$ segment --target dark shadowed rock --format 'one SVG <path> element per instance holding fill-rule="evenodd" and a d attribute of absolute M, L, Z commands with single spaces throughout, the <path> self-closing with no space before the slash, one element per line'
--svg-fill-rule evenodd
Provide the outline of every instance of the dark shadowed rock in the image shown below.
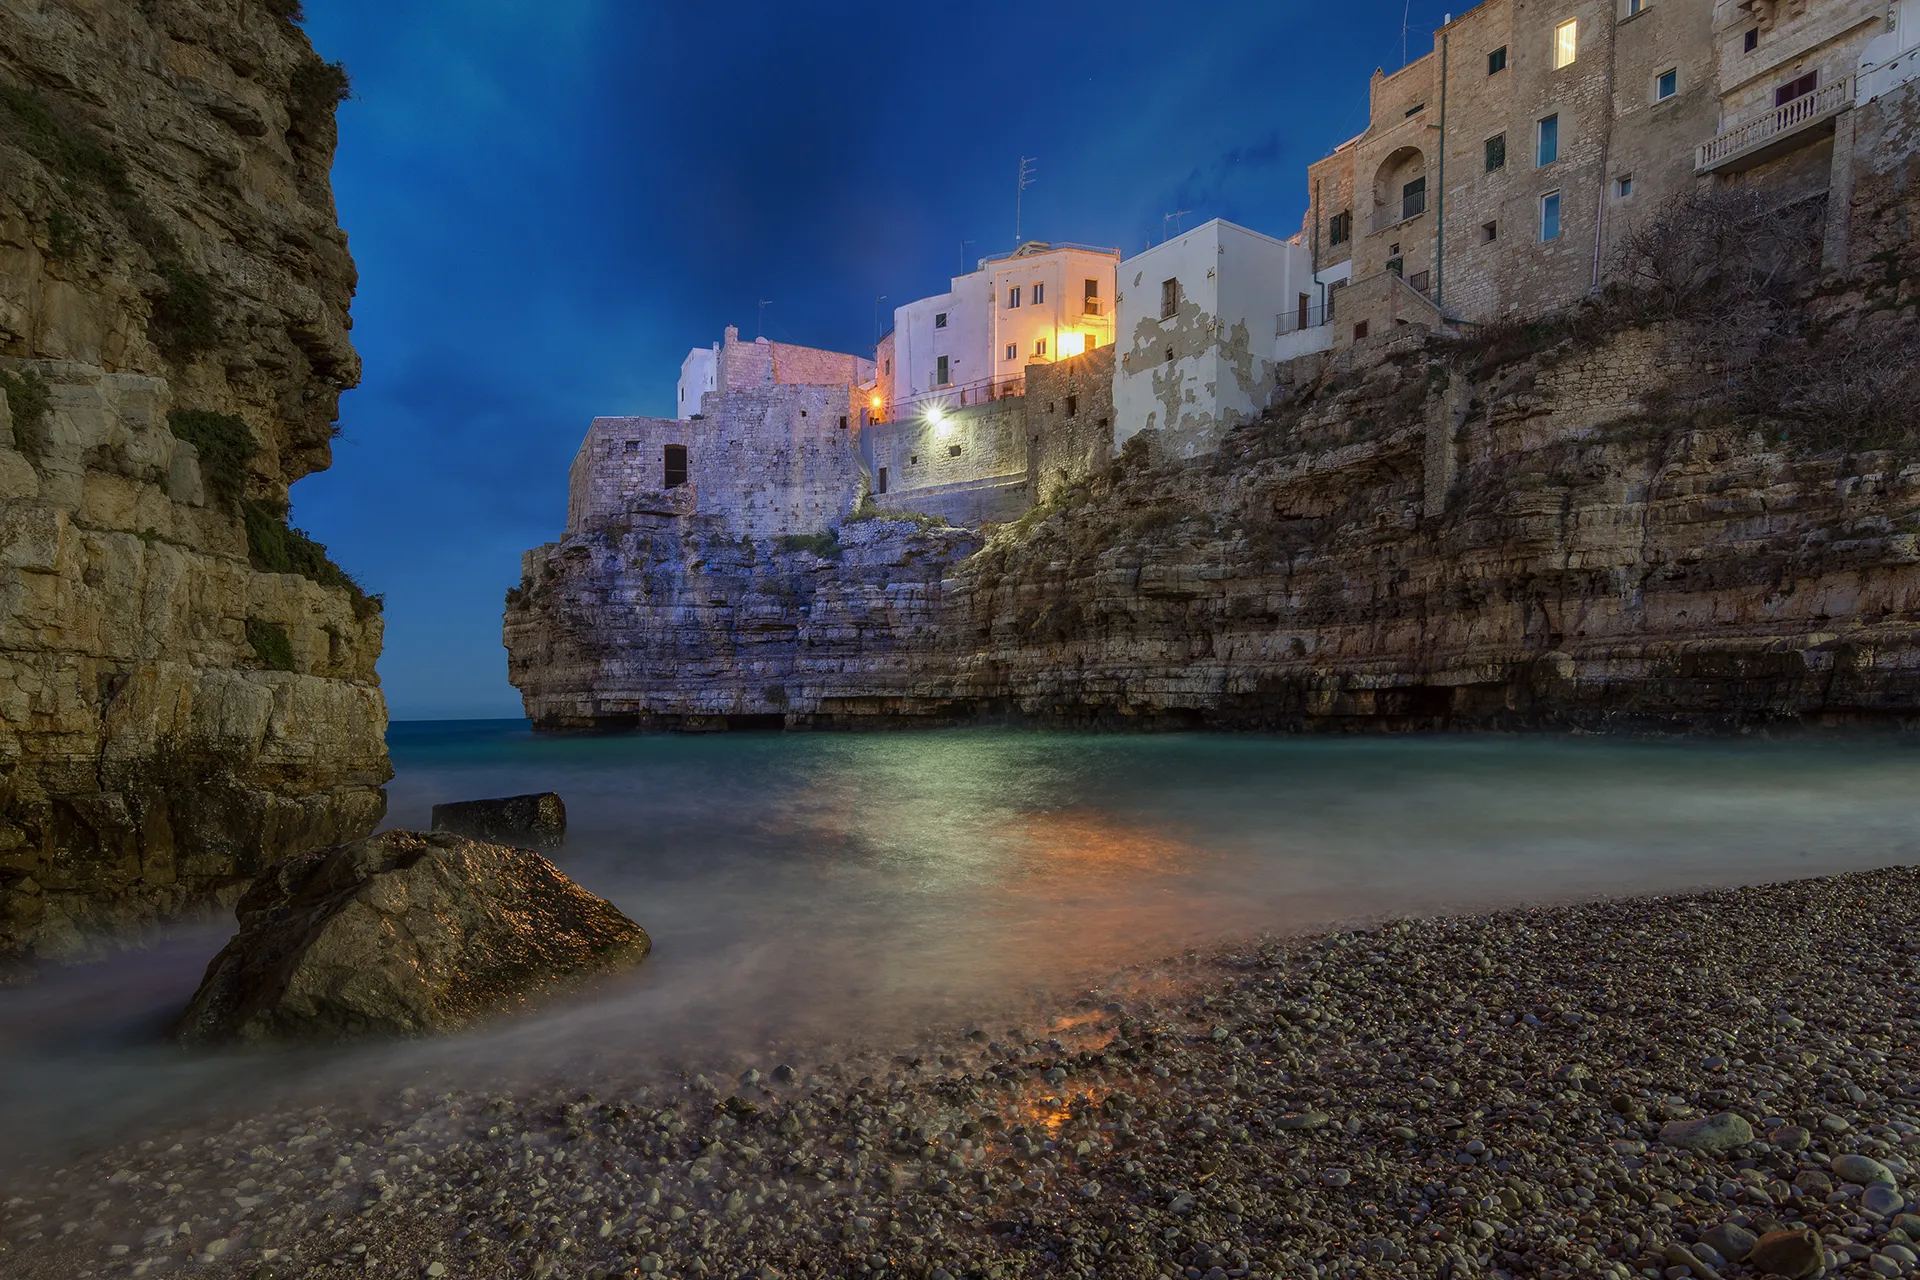
<path fill-rule="evenodd" d="M 527 1004 L 541 995 L 641 962 L 651 947 L 644 931 L 609 903 L 574 884 L 545 858 L 527 850 L 478 842 L 450 833 L 392 831 L 283 862 L 256 880 L 238 904 L 239 931 L 214 960 L 176 1027 L 176 1037 L 188 1043 L 332 1039 L 441 1033 Z"/>
<path fill-rule="evenodd" d="M 472 839 L 547 849 L 558 847 L 565 839 L 566 817 L 563 801 L 556 793 L 547 792 L 512 797 L 448 803 L 433 806 L 431 816 L 432 829 L 466 836 Z"/>

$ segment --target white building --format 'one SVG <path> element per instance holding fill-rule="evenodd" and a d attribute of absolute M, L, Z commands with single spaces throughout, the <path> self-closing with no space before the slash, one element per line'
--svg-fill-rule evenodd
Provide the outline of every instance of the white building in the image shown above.
<path fill-rule="evenodd" d="M 1215 450 L 1225 432 L 1265 410 L 1274 391 L 1276 340 L 1298 329 L 1303 309 L 1311 329 L 1326 328 L 1308 250 L 1299 243 L 1284 241 L 1217 219 L 1172 238 L 1120 264 L 1117 315 L 1121 349 L 1114 375 L 1114 447 L 1142 429 L 1160 429 L 1165 447 L 1176 456 L 1189 457 Z"/>
<path fill-rule="evenodd" d="M 1004 257 L 982 259 L 975 271 L 952 279 L 950 291 L 895 308 L 891 401 L 897 414 L 923 401 L 937 400 L 958 406 L 1020 392 L 1026 365 L 1072 356 L 1114 342 L 1113 302 L 1119 251 L 1030 241 Z"/>
<path fill-rule="evenodd" d="M 701 412 L 702 399 L 705 394 L 714 390 L 720 343 L 715 343 L 709 348 L 693 348 L 683 361 L 677 388 L 676 417 L 680 420 L 686 420 Z"/>

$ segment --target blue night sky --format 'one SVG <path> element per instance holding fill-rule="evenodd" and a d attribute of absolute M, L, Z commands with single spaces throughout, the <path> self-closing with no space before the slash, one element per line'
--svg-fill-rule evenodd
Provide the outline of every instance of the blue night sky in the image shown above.
<path fill-rule="evenodd" d="M 1190 10 L 1164 1 L 1069 5 L 736 3 L 713 5 L 636 0 L 307 0 L 308 31 L 322 55 L 347 64 L 358 96 L 341 107 L 335 193 L 361 274 L 353 336 L 366 364 L 363 385 L 345 396 L 333 468 L 295 486 L 293 516 L 388 605 L 383 680 L 395 719 L 519 716 L 499 637 L 503 592 L 519 580 L 519 552 L 560 534 L 569 464 L 592 416 L 670 413 L 680 359 L 733 322 L 753 335 L 757 300 L 767 298 L 766 336 L 852 352 L 872 347 L 875 294 L 890 307 L 940 290 L 966 260 L 1013 247 L 1014 176 L 1020 155 L 1037 156 L 1038 181 L 1025 192 L 1024 235 L 1143 249 L 1171 210 L 1188 210 L 1186 226 L 1220 216 L 1281 237 L 1300 229 L 1307 164 L 1365 127 L 1368 75 L 1402 65 L 1402 13 L 1418 58 L 1451 0 L 1361 0 L 1331 5 L 1265 0 Z"/>

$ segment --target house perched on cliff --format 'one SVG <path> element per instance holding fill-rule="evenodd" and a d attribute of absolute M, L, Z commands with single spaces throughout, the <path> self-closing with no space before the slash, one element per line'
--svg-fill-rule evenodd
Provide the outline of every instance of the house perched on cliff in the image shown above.
<path fill-rule="evenodd" d="M 1309 206 L 1303 227 L 1331 345 L 1341 349 L 1407 324 L 1442 326 L 1539 315 L 1601 288 L 1622 237 L 1660 201 L 1707 181 L 1764 188 L 1779 205 L 1825 201 L 1825 260 L 1830 268 L 1848 262 L 1847 218 L 1856 144 L 1852 109 L 1912 78 L 1920 39 L 1920 3 L 1909 0 L 1679 0 L 1485 0 L 1436 31 L 1434 51 L 1391 74 L 1374 73 L 1367 130 L 1308 168 Z"/>

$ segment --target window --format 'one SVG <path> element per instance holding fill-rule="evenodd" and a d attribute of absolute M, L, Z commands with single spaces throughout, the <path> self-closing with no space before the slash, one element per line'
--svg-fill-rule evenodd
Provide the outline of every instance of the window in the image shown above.
<path fill-rule="evenodd" d="M 1044 293 L 1045 287 L 1044 282 L 1034 282 L 1031 287 L 1031 302 L 1035 305 L 1041 305 L 1044 301 Z"/>
<path fill-rule="evenodd" d="M 1502 46 L 1488 53 L 1488 75 L 1494 75 L 1504 70 L 1507 64 L 1507 46 Z"/>
<path fill-rule="evenodd" d="M 839 428 L 845 430 L 848 425 L 848 415 L 839 415 Z"/>
<path fill-rule="evenodd" d="M 1818 71 L 1808 72 L 1776 90 L 1774 97 L 1775 106 L 1779 106 L 1815 92 L 1818 81 Z"/>
<path fill-rule="evenodd" d="M 1553 69 L 1561 69 L 1574 63 L 1577 55 L 1577 19 L 1569 19 L 1560 23 L 1554 28 L 1553 39 Z"/>
<path fill-rule="evenodd" d="M 1485 140 L 1485 171 L 1491 172 L 1504 168 L 1506 157 L 1506 141 L 1504 133 Z"/>
<path fill-rule="evenodd" d="M 948 313 L 936 313 L 934 320 L 934 328 L 939 329 L 943 329 L 948 327 Z"/>
<path fill-rule="evenodd" d="M 1076 416 L 1077 412 L 1077 395 L 1070 394 L 1066 397 L 1065 406 L 1066 416 L 1071 417 Z"/>
<path fill-rule="evenodd" d="M 638 453 L 641 448 L 641 441 L 637 440 L 629 440 L 625 442 L 625 452 L 631 454 Z"/>
<path fill-rule="evenodd" d="M 1747 30 L 1744 35 L 1743 46 L 1743 52 L 1753 52 L 1757 47 L 1759 36 L 1759 29 L 1755 27 Z"/>
<path fill-rule="evenodd" d="M 1490 221 L 1481 225 L 1479 235 L 1480 243 L 1485 244 L 1495 242 L 1498 232 L 1497 221 Z"/>
<path fill-rule="evenodd" d="M 1021 305 L 1021 287 L 1014 286 L 1009 289 L 1008 293 L 1007 308 L 1010 309 L 1019 308 Z"/>
<path fill-rule="evenodd" d="M 1416 292 L 1425 295 L 1428 291 L 1430 280 L 1430 273 L 1424 270 L 1414 273 L 1406 278 L 1408 283 Z"/>
<path fill-rule="evenodd" d="M 1177 313 L 1180 300 L 1180 287 L 1177 278 L 1164 280 L 1162 286 L 1161 317 L 1164 320 L 1172 317 Z"/>
<path fill-rule="evenodd" d="M 1539 120 L 1537 126 L 1536 167 L 1543 167 L 1556 161 L 1558 150 L 1558 114 Z"/>
<path fill-rule="evenodd" d="M 1359 321 L 1353 327 L 1353 339 L 1357 341 L 1364 339 L 1368 336 L 1369 328 L 1369 322 L 1365 321 Z"/>
<path fill-rule="evenodd" d="M 1100 303 L 1097 279 L 1085 279 L 1084 284 L 1084 315 L 1100 315 Z"/>
<path fill-rule="evenodd" d="M 1018 349 L 1016 343 L 1007 343 L 1005 350 L 1005 359 L 1009 361 L 1017 360 L 1018 356 Z"/>
<path fill-rule="evenodd" d="M 663 487 L 670 489 L 685 485 L 688 479 L 687 449 L 684 445 L 670 444 L 664 446 L 663 455 Z"/>
<path fill-rule="evenodd" d="M 1352 213 L 1348 210 L 1333 215 L 1329 221 L 1329 245 L 1337 245 L 1347 242 L 1351 237 Z"/>
<path fill-rule="evenodd" d="M 1633 180 L 1631 174 L 1623 174 L 1615 180 L 1616 199 L 1624 199 L 1631 196 L 1633 192 Z"/>
<path fill-rule="evenodd" d="M 1404 117 L 1408 118 L 1425 110 L 1425 103 L 1419 103 L 1407 109 L 1404 113 Z"/>
<path fill-rule="evenodd" d="M 1426 178 L 1423 176 L 1403 186 L 1401 219 L 1409 219 L 1424 212 L 1425 204 Z"/>
<path fill-rule="evenodd" d="M 888 468 L 883 466 L 877 469 L 876 480 L 876 493 L 885 494 L 888 490 Z"/>
<path fill-rule="evenodd" d="M 1296 327 L 1303 330 L 1309 327 L 1311 298 L 1309 294 L 1303 292 L 1297 294 L 1296 313 Z"/>
<path fill-rule="evenodd" d="M 949 356 L 942 355 L 936 358 L 935 386 L 944 386 L 950 383 L 950 373 Z"/>
<path fill-rule="evenodd" d="M 885 371 L 887 375 L 891 376 L 891 360 L 889 357 L 885 362 Z"/>
<path fill-rule="evenodd" d="M 1170 363 L 1175 360 L 1174 351 L 1170 345 L 1165 349 L 1164 358 L 1165 362 Z"/>
<path fill-rule="evenodd" d="M 1630 18 L 1636 16 L 1644 10 L 1646 0 L 1624 0 L 1625 17 Z"/>
<path fill-rule="evenodd" d="M 1655 101 L 1662 101 L 1677 95 L 1677 68 L 1671 68 L 1657 75 L 1655 82 L 1654 91 Z"/>
<path fill-rule="evenodd" d="M 1540 240 L 1544 242 L 1560 238 L 1560 209 L 1561 195 L 1556 190 L 1541 197 L 1540 214 Z"/>
<path fill-rule="evenodd" d="M 1085 335 L 1085 341 L 1084 350 L 1089 353 L 1097 348 L 1097 334 L 1090 332 Z"/>
<path fill-rule="evenodd" d="M 953 457 L 959 457 L 962 453 L 962 446 L 958 444 L 953 444 L 948 447 L 948 456 Z"/>
<path fill-rule="evenodd" d="M 1036 340 L 1034 353 L 1036 357 L 1044 357 L 1047 352 L 1047 339 L 1043 337 Z"/>

